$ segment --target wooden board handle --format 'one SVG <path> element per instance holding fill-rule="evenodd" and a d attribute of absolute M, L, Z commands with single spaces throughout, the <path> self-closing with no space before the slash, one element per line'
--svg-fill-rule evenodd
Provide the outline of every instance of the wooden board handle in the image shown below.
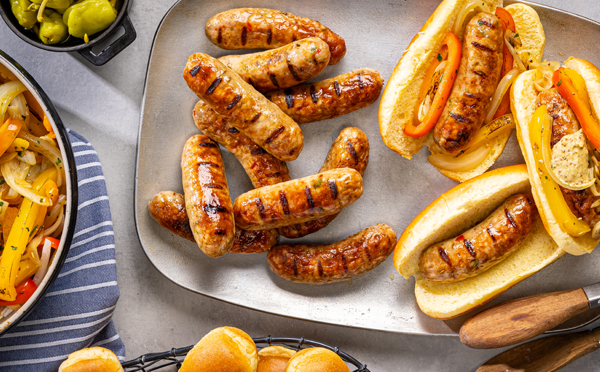
<path fill-rule="evenodd" d="M 475 371 L 478 372 L 505 372 L 509 371 L 532 372 L 552 372 L 560 369 L 587 354 L 598 349 L 600 345 L 597 340 L 600 338 L 600 329 L 594 332 L 586 331 L 572 334 L 552 336 L 536 340 L 517 346 L 502 353 L 491 359 Z"/>
<path fill-rule="evenodd" d="M 486 349 L 510 346 L 525 341 L 553 328 L 589 308 L 588 299 L 583 289 L 576 289 L 567 291 L 550 293 L 513 300 L 488 309 L 478 314 L 464 323 L 460 331 L 460 341 L 471 348 Z"/>

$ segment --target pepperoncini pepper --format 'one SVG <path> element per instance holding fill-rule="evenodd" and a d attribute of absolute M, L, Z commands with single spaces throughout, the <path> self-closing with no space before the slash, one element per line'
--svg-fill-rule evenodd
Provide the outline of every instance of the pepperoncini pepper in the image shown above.
<path fill-rule="evenodd" d="M 37 16 L 35 11 L 28 10 L 31 4 L 30 0 L 10 0 L 11 5 L 11 9 L 19 24 L 27 30 L 31 29 L 37 22 Z"/>
<path fill-rule="evenodd" d="M 38 36 L 43 43 L 48 45 L 55 44 L 62 42 L 67 39 L 68 35 L 68 31 L 66 26 L 60 14 L 54 11 L 46 10 L 44 12 L 43 21 L 40 23 Z"/>
<path fill-rule="evenodd" d="M 73 37 L 83 38 L 87 35 L 93 35 L 109 27 L 115 20 L 117 16 L 117 12 L 108 0 L 84 0 L 73 5 L 67 9 L 63 15 L 64 24 L 67 24 L 69 32 Z"/>
<path fill-rule="evenodd" d="M 9 301 L 14 301 L 17 296 L 15 285 L 17 274 L 20 264 L 21 257 L 25 251 L 29 237 L 35 235 L 34 227 L 40 213 L 45 214 L 46 208 L 39 205 L 27 198 L 24 198 L 19 210 L 19 212 L 10 230 L 0 261 L 0 300 Z M 34 191 L 39 192 L 48 180 L 56 181 L 57 174 L 56 169 L 52 167 L 41 173 L 36 179 L 32 185 Z"/>
<path fill-rule="evenodd" d="M 56 9 L 65 8 L 69 7 L 71 1 L 67 0 L 49 0 L 45 3 L 45 7 L 50 8 Z M 45 0 L 31 0 L 31 2 L 37 4 L 41 5 L 43 4 Z"/>
<path fill-rule="evenodd" d="M 574 237 L 579 237 L 590 231 L 590 227 L 584 222 L 578 219 L 572 212 L 566 202 L 558 185 L 549 174 L 548 165 L 543 162 L 542 145 L 542 140 L 550 141 L 550 136 L 552 128 L 552 122 L 545 105 L 541 105 L 534 113 L 529 126 L 529 132 L 534 158 L 534 164 L 539 175 L 543 190 L 553 215 L 556 219 L 558 224 L 570 235 Z"/>

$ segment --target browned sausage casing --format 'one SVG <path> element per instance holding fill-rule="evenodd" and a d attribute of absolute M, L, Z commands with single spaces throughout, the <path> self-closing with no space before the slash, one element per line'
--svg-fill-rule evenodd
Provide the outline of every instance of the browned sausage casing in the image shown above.
<path fill-rule="evenodd" d="M 553 118 L 551 142 L 552 147 L 562 139 L 566 135 L 575 133 L 581 129 L 581 127 L 575 115 L 565 100 L 555 88 L 540 92 L 538 96 L 538 106 L 546 105 L 548 110 L 549 115 Z M 589 188 L 582 190 L 571 190 L 566 188 L 560 187 L 561 191 L 570 210 L 579 218 L 580 218 L 592 228 L 600 219 L 600 215 L 592 205 L 599 198 L 593 195 Z"/>
<path fill-rule="evenodd" d="M 337 64 L 346 53 L 346 47 L 344 39 L 318 22 L 307 18 L 276 10 L 256 8 L 239 8 L 229 10 L 218 14 L 209 19 L 205 26 L 206 37 L 214 44 L 225 49 L 268 49 L 277 48 L 301 39 L 312 37 L 318 37 L 329 45 L 331 56 L 330 64 Z"/>
<path fill-rule="evenodd" d="M 320 73 L 329 64 L 330 54 L 328 45 L 319 38 L 309 38 L 294 42 L 280 48 L 257 53 L 242 55 L 231 55 L 217 58 L 229 68 L 236 72 L 245 81 L 261 92 L 291 87 L 312 78 Z"/>
<path fill-rule="evenodd" d="M 462 57 L 452 91 L 441 115 L 434 129 L 434 140 L 441 149 L 447 153 L 454 154 L 464 149 L 471 138 L 481 127 L 491 103 L 491 99 L 496 89 L 500 79 L 504 39 L 501 25 L 495 15 L 486 13 L 479 13 L 472 18 L 467 25 L 464 36 Z"/>
<path fill-rule="evenodd" d="M 248 175 L 254 187 L 257 188 L 291 180 L 286 162 L 277 159 L 268 153 L 249 138 L 234 127 L 230 125 L 227 119 L 220 116 L 205 103 L 201 99 L 194 108 L 193 115 L 194 121 L 198 129 L 213 140 L 219 143 L 229 151 L 238 159 Z"/>
<path fill-rule="evenodd" d="M 353 278 L 373 269 L 383 262 L 392 252 L 396 243 L 396 234 L 388 225 L 380 224 L 367 228 L 341 241 L 327 245 L 308 245 L 304 244 L 284 245 L 279 245 L 273 248 L 268 254 L 268 262 L 272 271 L 283 278 L 291 281 L 309 284 L 323 284 L 337 282 Z"/>
<path fill-rule="evenodd" d="M 264 95 L 274 103 L 285 113 L 300 124 L 334 118 L 368 106 L 377 100 L 383 87 L 383 80 L 377 71 L 368 68 L 364 68 L 346 73 L 330 79 L 314 83 L 308 83 L 289 88 L 268 92 Z"/>
<path fill-rule="evenodd" d="M 201 135 L 195 135 L 186 142 L 183 151 L 181 165 L 186 208 L 194 238 L 200 249 L 210 257 L 215 258 L 224 255 L 232 247 L 235 232 L 233 210 L 223 163 L 219 146 L 207 136 Z"/>
<path fill-rule="evenodd" d="M 369 144 L 368 139 L 365 133 L 359 129 L 354 127 L 348 127 L 341 131 L 331 147 L 324 163 L 320 170 L 320 172 L 338 168 L 351 168 L 357 170 L 362 176 L 368 163 L 369 153 Z M 302 224 L 297 224 L 279 228 L 280 234 L 288 238 L 298 238 L 315 232 L 325 227 L 339 215 L 334 214 L 315 220 L 306 222 Z"/>
<path fill-rule="evenodd" d="M 162 191 L 154 196 L 148 205 L 148 209 L 151 216 L 154 219 L 163 227 L 175 234 L 183 238 L 195 243 L 195 240 L 189 222 L 185 207 L 184 196 L 180 194 L 170 191 Z M 277 230 L 265 230 L 247 231 L 236 227 L 234 242 L 228 253 L 256 254 L 263 253 L 269 250 L 277 243 L 278 237 Z"/>
<path fill-rule="evenodd" d="M 310 176 L 252 190 L 241 195 L 236 199 L 234 206 L 235 222 L 242 228 L 249 230 L 260 230 L 276 228 L 309 221 L 340 212 L 343 208 L 353 203 L 362 195 L 362 177 L 356 170 L 348 168 L 336 169 Z"/>
<path fill-rule="evenodd" d="M 189 56 L 183 75 L 185 80 L 192 91 L 220 115 L 230 117 L 230 123 L 269 153 L 281 160 L 288 161 L 296 159 L 302 150 L 304 143 L 304 138 L 300 127 L 276 106 L 219 61 L 205 54 L 199 53 Z"/>
<path fill-rule="evenodd" d="M 515 251 L 524 240 L 529 236 L 538 217 L 538 212 L 531 194 L 517 194 L 509 198 L 486 219 L 460 236 L 433 245 L 423 252 L 420 258 L 419 267 L 421 275 L 427 281 L 439 283 L 448 283 L 463 280 L 481 273 L 496 265 Z"/>

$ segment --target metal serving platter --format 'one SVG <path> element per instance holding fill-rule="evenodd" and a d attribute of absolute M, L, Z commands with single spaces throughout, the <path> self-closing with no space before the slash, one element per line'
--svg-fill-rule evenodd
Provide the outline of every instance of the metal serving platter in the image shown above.
<path fill-rule="evenodd" d="M 260 7 L 278 9 L 318 20 L 346 39 L 348 52 L 339 64 L 327 67 L 316 79 L 320 80 L 363 67 L 375 68 L 387 80 L 407 45 L 440 1 L 396 1 L 382 0 L 349 2 L 340 0 L 322 1 L 227 0 L 215 2 L 191 0 L 180 0 L 165 16 L 156 34 L 148 68 L 138 141 L 135 205 L 136 223 L 140 241 L 146 254 L 158 270 L 175 283 L 194 292 L 244 307 L 290 317 L 345 326 L 402 333 L 445 335 L 455 335 L 466 317 L 445 321 L 432 319 L 420 312 L 414 300 L 414 279 L 406 280 L 395 271 L 391 257 L 376 269 L 351 281 L 319 286 L 292 283 L 271 274 L 264 255 L 226 255 L 218 259 L 209 259 L 194 244 L 173 235 L 151 219 L 147 211 L 147 204 L 154 194 L 163 190 L 182 192 L 180 163 L 182 146 L 190 136 L 199 133 L 193 124 L 192 109 L 197 100 L 182 78 L 182 72 L 188 57 L 195 52 L 204 52 L 216 57 L 233 53 L 245 53 L 249 51 L 224 51 L 213 45 L 204 35 L 204 25 L 211 16 L 225 10 L 241 7 Z M 391 151 L 383 144 L 378 128 L 378 101 L 369 107 L 335 119 L 302 125 L 305 138 L 305 149 L 296 161 L 288 163 L 292 178 L 299 178 L 318 172 L 333 140 L 344 127 L 357 126 L 368 135 L 371 147 L 370 162 L 364 177 L 364 193 L 358 201 L 343 211 L 339 217 L 324 230 L 299 240 L 303 242 L 320 243 L 337 241 L 377 223 L 387 223 L 400 235 L 413 218 L 438 196 L 457 184 L 442 175 L 427 162 L 425 149 L 409 161 Z M 600 57 L 592 41 L 600 39 L 600 24 L 552 8 L 531 4 L 537 11 L 544 25 L 547 39 L 545 59 L 563 61 L 570 55 L 584 58 L 600 66 Z M 599 281 L 600 251 L 585 257 L 565 257 L 491 301 L 488 305 L 523 296 L 579 287 Z M 223 150 L 230 191 L 234 198 L 253 187 L 234 155 Z M 524 162 L 514 135 L 494 167 L 499 167 Z"/>

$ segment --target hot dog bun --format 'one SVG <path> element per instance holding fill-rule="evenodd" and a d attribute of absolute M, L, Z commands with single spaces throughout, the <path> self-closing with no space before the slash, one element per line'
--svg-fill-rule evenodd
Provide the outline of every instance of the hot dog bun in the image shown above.
<path fill-rule="evenodd" d="M 284 372 L 350 372 L 349 368 L 343 360 L 334 352 L 324 348 L 318 347 L 305 349 L 300 351 L 293 357 L 289 361 L 287 368 Z"/>
<path fill-rule="evenodd" d="M 70 354 L 67 360 L 64 361 L 59 367 L 58 372 L 123 372 L 124 370 L 116 355 L 110 350 L 100 347 L 94 347 L 90 348 L 82 349 Z"/>
<path fill-rule="evenodd" d="M 256 372 L 258 360 L 256 347 L 251 337 L 241 330 L 233 327 L 221 327 L 213 330 L 202 338 L 187 355 L 179 372 Z"/>
<path fill-rule="evenodd" d="M 516 251 L 503 261 L 490 269 L 476 276 L 455 283 L 435 284 L 426 281 L 419 276 L 419 260 L 421 253 L 431 245 L 460 234 L 484 219 L 510 196 L 518 193 L 531 192 L 526 165 L 515 165 L 490 171 L 463 183 L 444 193 L 419 214 L 406 229 L 398 241 L 393 258 L 396 269 L 407 279 L 411 276 L 416 276 L 415 294 L 417 302 L 422 311 L 429 316 L 440 319 L 453 318 L 485 303 L 536 272 L 554 262 L 564 254 L 545 230 L 543 224 L 538 220 L 532 232 Z"/>
<path fill-rule="evenodd" d="M 600 240 L 591 238 L 591 232 L 579 237 L 572 237 L 560 227 L 556 219 L 552 214 L 546 195 L 544 194 L 539 174 L 536 170 L 530 138 L 529 127 L 533 114 L 537 108 L 536 104 L 538 93 L 534 86 L 534 82 L 536 75 L 536 69 L 525 72 L 518 77 L 511 89 L 511 105 L 517 125 L 517 137 L 526 162 L 528 164 L 529 174 L 533 187 L 533 195 L 541 217 L 546 229 L 562 250 L 574 255 L 580 255 L 592 252 Z M 598 114 L 600 110 L 600 71 L 592 64 L 584 60 L 571 57 L 564 63 L 566 67 L 574 70 L 582 76 L 586 84 L 593 116 L 598 122 Z"/>
<path fill-rule="evenodd" d="M 427 69 L 436 56 L 447 34 L 452 28 L 461 10 L 466 4 L 468 0 L 444 0 L 437 8 L 408 46 L 401 59 L 394 69 L 382 95 L 379 110 L 379 126 L 384 143 L 392 150 L 409 159 L 425 145 L 431 142 L 431 133 L 420 138 L 413 138 L 404 133 L 405 126 L 414 120 L 414 109 L 417 103 L 418 95 Z M 528 60 L 541 61 L 545 43 L 545 36 L 537 13 L 527 5 L 513 4 L 506 7 L 513 17 L 517 31 L 523 41 L 523 46 L 515 50 L 520 55 L 527 55 Z M 492 166 L 495 161 L 501 154 L 510 136 L 510 130 L 494 140 L 490 145 L 492 150 L 479 166 L 467 171 L 459 172 L 437 169 L 444 175 L 456 181 L 462 182 L 483 173 Z M 484 2 L 493 7 L 502 7 L 502 0 L 489 0 Z"/>
<path fill-rule="evenodd" d="M 296 353 L 296 351 L 283 347 L 279 346 L 271 346 L 261 349 L 258 353 L 258 367 L 257 372 L 285 372 L 289 361 Z"/>

